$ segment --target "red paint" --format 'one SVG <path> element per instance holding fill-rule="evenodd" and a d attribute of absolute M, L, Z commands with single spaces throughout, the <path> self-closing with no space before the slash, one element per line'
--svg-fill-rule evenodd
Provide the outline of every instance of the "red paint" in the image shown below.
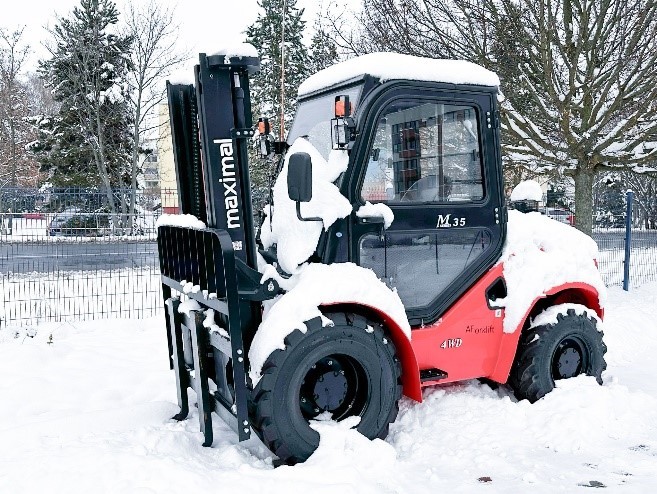
<path fill-rule="evenodd" d="M 567 283 L 553 288 L 545 293 L 545 297 L 553 297 L 552 305 L 556 305 L 564 303 L 579 303 L 595 310 L 600 318 L 604 318 L 604 310 L 600 307 L 599 300 L 599 295 L 596 289 L 587 283 Z M 512 333 L 504 333 L 500 346 L 498 360 L 494 370 L 488 377 L 492 380 L 501 383 L 506 383 L 514 359 L 518 342 L 524 323 L 540 298 L 537 298 L 526 312 L 519 327 Z"/>
<path fill-rule="evenodd" d="M 421 388 L 419 378 L 419 369 L 418 364 L 412 343 L 397 323 L 380 310 L 372 307 L 368 307 L 372 312 L 376 314 L 376 319 L 380 320 L 388 332 L 396 347 L 397 353 L 402 365 L 402 381 L 403 391 L 405 395 L 419 402 L 423 401 L 422 400 Z"/>
<path fill-rule="evenodd" d="M 436 368 L 448 373 L 448 378 L 439 382 L 443 383 L 488 376 L 495 367 L 502 334 L 504 309 L 491 309 L 487 307 L 485 291 L 501 276 L 504 268 L 500 265 L 494 267 L 481 278 L 463 295 L 450 308 L 440 319 L 431 325 L 413 330 L 411 343 L 420 369 Z M 449 348 L 449 340 L 461 339 L 462 343 L 458 347 Z M 442 343 L 448 341 L 447 348 L 441 348 Z M 426 386 L 435 382 L 426 382 L 421 385 Z"/>
<path fill-rule="evenodd" d="M 421 388 L 419 378 L 419 370 L 413 347 L 407 336 L 398 324 L 384 312 L 376 308 L 359 304 L 349 303 L 341 304 L 337 303 L 335 304 L 329 304 L 332 308 L 339 307 L 344 308 L 345 311 L 361 314 L 371 319 L 381 322 L 387 333 L 393 342 L 397 351 L 397 355 L 400 360 L 402 367 L 402 381 L 403 391 L 406 396 L 420 402 L 422 401 Z"/>
<path fill-rule="evenodd" d="M 518 328 L 512 333 L 503 333 L 504 309 L 489 308 L 486 301 L 486 291 L 498 278 L 503 277 L 503 264 L 494 267 L 481 278 L 449 308 L 439 320 L 430 325 L 413 329 L 410 342 L 399 326 L 386 314 L 375 308 L 352 303 L 331 305 L 344 306 L 345 310 L 355 312 L 380 321 L 393 341 L 402 364 L 403 394 L 417 401 L 422 401 L 421 388 L 431 385 L 484 377 L 502 383 L 506 382 L 514 359 L 519 337 L 525 322 L 539 301 L 549 297 L 551 305 L 566 303 L 579 303 L 591 308 L 602 318 L 605 314 L 599 303 L 598 292 L 590 285 L 583 283 L 567 283 L 553 288 L 535 300 L 527 310 Z M 419 370 L 434 368 L 447 372 L 448 378 L 438 381 L 420 382 Z"/>

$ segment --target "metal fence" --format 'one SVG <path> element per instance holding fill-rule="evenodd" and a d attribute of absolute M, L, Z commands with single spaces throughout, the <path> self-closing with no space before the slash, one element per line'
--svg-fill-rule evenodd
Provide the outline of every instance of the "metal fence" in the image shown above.
<path fill-rule="evenodd" d="M 623 285 L 625 289 L 653 281 L 657 281 L 657 230 L 645 228 L 645 224 L 641 221 L 638 209 L 633 203 L 633 194 L 629 191 L 626 196 L 626 212 L 613 215 L 609 214 L 594 221 L 593 239 L 597 242 L 599 250 L 598 266 L 607 286 Z"/>
<path fill-rule="evenodd" d="M 162 211 L 175 212 L 175 191 L 161 190 L 140 191 L 136 198 L 135 213 L 129 214 L 129 191 L 114 191 L 114 203 L 111 208 L 107 194 L 95 190 L 66 188 L 43 191 L 28 189 L 0 189 L 0 327 L 35 324 L 39 322 L 128 317 L 147 317 L 155 314 L 161 309 L 161 300 L 155 224 Z"/>
<path fill-rule="evenodd" d="M 161 310 L 160 284 L 155 225 L 161 212 L 175 213 L 176 192 L 171 190 L 140 192 L 135 215 L 129 216 L 122 204 L 126 196 L 123 190 L 116 192 L 115 213 L 108 211 L 107 197 L 99 191 L 56 189 L 47 192 L 24 189 L 0 190 L 0 327 L 36 324 L 45 321 L 53 321 L 152 316 Z M 657 279 L 657 230 L 642 229 L 636 222 L 636 215 L 632 212 L 631 230 L 624 228 L 627 217 L 623 215 L 597 222 L 593 236 L 600 248 L 599 268 L 607 285 L 621 285 L 626 279 L 630 287 Z M 625 260 L 629 250 L 629 265 Z M 571 221 L 567 216 L 562 221 Z"/>

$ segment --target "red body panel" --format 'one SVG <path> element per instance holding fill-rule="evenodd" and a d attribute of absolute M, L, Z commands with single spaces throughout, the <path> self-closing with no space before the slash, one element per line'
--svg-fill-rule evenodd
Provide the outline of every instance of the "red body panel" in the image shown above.
<path fill-rule="evenodd" d="M 569 283 L 553 288 L 544 294 L 546 297 L 556 295 L 552 304 L 557 305 L 562 303 L 575 302 L 580 303 L 594 310 L 600 318 L 604 318 L 604 310 L 600 307 L 599 300 L 599 293 L 591 286 L 584 283 Z M 503 333 L 502 340 L 499 349 L 498 361 L 492 373 L 486 377 L 501 383 L 505 383 L 508 377 L 516 351 L 523 324 L 538 300 L 537 298 L 526 312 L 522 320 L 521 326 L 512 333 Z"/>
<path fill-rule="evenodd" d="M 420 369 L 436 368 L 448 373 L 448 378 L 440 381 L 442 383 L 487 376 L 491 374 L 497 363 L 502 333 L 504 309 L 488 309 L 485 292 L 501 275 L 504 268 L 500 265 L 493 268 L 479 280 L 437 321 L 431 325 L 413 330 L 411 342 Z M 422 387 L 433 383 L 423 382 Z"/>
<path fill-rule="evenodd" d="M 478 280 L 439 320 L 428 326 L 413 328 L 410 341 L 399 326 L 389 316 L 373 307 L 350 303 L 336 304 L 354 312 L 366 314 L 381 321 L 393 341 L 402 364 L 402 381 L 404 394 L 417 401 L 422 401 L 421 388 L 431 385 L 484 377 L 502 383 L 506 382 L 514 359 L 519 338 L 525 321 L 541 298 L 552 297 L 551 303 L 555 305 L 568 302 L 580 303 L 594 310 L 602 318 L 604 312 L 600 306 L 597 291 L 590 285 L 583 283 L 568 283 L 554 288 L 535 300 L 527 310 L 518 328 L 512 333 L 503 333 L 504 309 L 489 308 L 486 299 L 486 291 L 497 279 L 503 277 L 503 265 L 497 265 Z M 449 374 L 447 378 L 437 381 L 420 382 L 420 370 L 439 369 Z"/>
<path fill-rule="evenodd" d="M 503 276 L 503 264 L 493 268 L 479 280 L 434 324 L 413 330 L 411 344 L 420 370 L 435 368 L 447 372 L 448 378 L 437 381 L 421 382 L 421 387 L 439 383 L 444 383 L 483 377 L 502 383 L 506 382 L 514 359 L 520 334 L 525 321 L 540 298 L 536 299 L 527 310 L 519 327 L 512 333 L 503 333 L 504 309 L 489 308 L 486 301 L 486 291 L 498 278 Z M 599 304 L 598 292 L 591 286 L 584 283 L 569 283 L 553 288 L 545 293 L 544 297 L 553 296 L 553 304 L 572 302 L 581 303 L 594 310 L 602 318 L 604 314 Z"/>

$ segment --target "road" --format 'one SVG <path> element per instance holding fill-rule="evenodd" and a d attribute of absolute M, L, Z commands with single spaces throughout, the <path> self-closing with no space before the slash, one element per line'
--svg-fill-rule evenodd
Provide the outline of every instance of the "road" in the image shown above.
<path fill-rule="evenodd" d="M 33 272 L 80 271 L 133 268 L 148 268 L 159 269 L 156 241 L 115 242 L 66 242 L 46 242 L 0 243 L 0 273 L 24 274 Z M 597 232 L 592 235 L 601 251 L 624 250 L 624 231 Z M 657 232 L 634 232 L 633 237 L 633 249 L 648 248 L 657 248 Z"/>
<path fill-rule="evenodd" d="M 81 243 L 65 242 L 34 243 L 30 242 L 22 243 L 0 243 L 0 273 L 22 274 L 36 272 L 115 270 L 129 268 L 150 268 L 159 269 L 156 241 L 140 241 L 138 242 L 85 242 Z"/>
<path fill-rule="evenodd" d="M 598 245 L 599 250 L 624 250 L 625 246 L 625 231 L 620 229 L 616 231 L 600 232 L 594 232 L 592 236 Z M 632 249 L 657 248 L 657 231 L 641 231 L 639 230 L 632 233 Z"/>

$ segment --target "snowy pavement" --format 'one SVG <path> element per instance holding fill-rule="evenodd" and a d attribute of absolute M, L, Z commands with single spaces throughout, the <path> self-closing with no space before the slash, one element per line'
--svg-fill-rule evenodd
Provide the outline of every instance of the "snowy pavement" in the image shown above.
<path fill-rule="evenodd" d="M 180 424 L 169 419 L 176 411 L 174 377 L 167 364 L 164 324 L 161 318 L 44 324 L 35 329 L 0 330 L 0 493 L 164 493 L 197 492 L 291 493 L 302 492 L 325 493 L 533 492 L 588 492 L 584 487 L 605 486 L 605 492 L 655 492 L 657 476 L 657 282 L 626 293 L 616 287 L 609 292 L 605 328 L 608 368 L 602 388 L 586 376 L 566 381 L 538 403 L 516 402 L 505 388 L 494 390 L 476 381 L 425 391 L 425 403 L 418 404 L 405 400 L 387 441 L 369 441 L 343 425 L 328 422 L 317 425 L 322 438 L 318 451 L 302 466 L 273 468 L 271 454 L 255 439 L 239 445 L 234 434 L 215 416 L 215 447 L 203 449 L 196 416 Z"/>

